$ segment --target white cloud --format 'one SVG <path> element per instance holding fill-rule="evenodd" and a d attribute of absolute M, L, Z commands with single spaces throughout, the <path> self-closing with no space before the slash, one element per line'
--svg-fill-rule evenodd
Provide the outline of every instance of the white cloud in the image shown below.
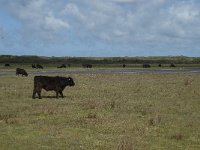
<path fill-rule="evenodd" d="M 43 0 L 28 0 L 30 1 L 22 0 L 14 1 L 8 0 L 8 2 L 3 2 L 6 3 L 4 10 L 5 9 L 7 9 L 12 16 L 18 20 L 21 24 L 23 29 L 21 34 L 24 34 L 24 36 L 30 35 L 30 33 L 36 38 L 52 39 L 56 38 L 57 35 L 58 37 L 59 32 L 63 33 L 63 30 L 67 30 L 70 26 L 66 19 L 65 19 L 58 15 L 58 13 L 49 5 L 49 1 L 51 4 L 51 1 Z M 30 36 L 31 37 L 26 37 L 28 38 L 32 37 Z"/>
<path fill-rule="evenodd" d="M 74 15 L 76 17 L 78 17 L 76 18 L 82 21 L 86 20 L 85 19 L 85 16 L 81 13 L 77 5 L 73 3 L 69 3 L 69 5 L 68 3 L 62 11 L 62 14 L 65 15 L 65 14 Z"/>
<path fill-rule="evenodd" d="M 193 5 L 195 4 L 182 3 L 181 4 L 175 5 L 170 8 L 170 15 L 174 16 L 177 21 L 181 21 L 183 23 L 188 23 L 193 22 L 198 20 L 200 16 L 200 11 L 198 7 L 199 6 Z"/>
<path fill-rule="evenodd" d="M 63 19 L 56 18 L 53 16 L 49 16 L 45 17 L 45 24 L 44 22 L 45 27 L 44 28 L 51 30 L 61 30 L 63 28 L 69 28 L 70 27 L 68 23 L 62 20 Z"/>
<path fill-rule="evenodd" d="M 72 2 L 66 6 L 66 10 L 71 13 L 71 15 L 79 21 L 77 24 L 81 25 L 82 31 L 88 34 L 92 33 L 91 35 L 97 38 L 119 42 L 132 42 L 134 43 L 139 41 L 150 42 L 148 41 L 155 42 L 162 39 L 163 43 L 165 38 L 170 38 L 173 40 L 179 38 L 187 38 L 188 34 L 191 35 L 199 35 L 195 33 L 199 31 L 192 30 L 191 26 L 185 26 L 181 23 L 189 24 L 189 25 L 193 24 L 193 27 L 197 29 L 200 24 L 199 19 L 200 19 L 199 14 L 200 10 L 198 9 L 199 5 L 195 5 L 191 4 L 191 1 L 185 2 L 177 1 L 171 2 L 164 0 L 154 0 L 150 1 L 140 0 L 115 0 L 107 1 L 103 0 L 95 1 L 87 1 L 87 0 L 83 2 L 88 9 L 89 7 L 88 11 L 85 11 L 85 7 L 82 7 L 76 0 L 73 4 Z M 118 3 L 128 3 L 130 4 L 125 6 Z M 191 31 L 184 31 L 189 30 Z"/>
<path fill-rule="evenodd" d="M 22 33 L 25 37 L 29 35 L 35 38 L 42 39 L 46 39 L 54 41 L 58 41 L 64 37 L 68 37 L 68 33 L 73 34 L 73 38 L 79 39 L 82 41 L 96 42 L 97 41 L 101 43 L 115 45 L 125 44 L 139 47 L 145 45 L 162 45 L 164 47 L 168 47 L 173 45 L 179 45 L 184 42 L 186 46 L 189 43 L 199 43 L 200 33 L 200 3 L 194 0 L 130 0 L 72 0 L 66 1 L 62 0 L 58 1 L 50 0 L 0 0 L 0 4 L 4 2 L 0 7 L 4 6 L 7 11 L 18 21 L 22 24 L 23 31 Z"/>

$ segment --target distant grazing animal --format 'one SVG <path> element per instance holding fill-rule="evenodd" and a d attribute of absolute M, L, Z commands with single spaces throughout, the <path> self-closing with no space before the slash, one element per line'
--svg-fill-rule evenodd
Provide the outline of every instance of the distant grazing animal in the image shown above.
<path fill-rule="evenodd" d="M 41 69 L 43 69 L 43 66 L 39 64 L 36 64 L 36 68 Z"/>
<path fill-rule="evenodd" d="M 58 68 L 66 68 L 66 66 L 67 65 L 63 64 L 57 67 Z"/>
<path fill-rule="evenodd" d="M 127 67 L 125 66 L 127 65 L 123 64 L 123 68 Z"/>
<path fill-rule="evenodd" d="M 175 64 L 171 63 L 170 66 L 171 67 L 175 67 Z"/>
<path fill-rule="evenodd" d="M 25 70 L 20 68 L 16 68 L 16 75 L 20 76 L 19 75 L 21 74 L 23 76 L 28 76 L 28 74 Z"/>
<path fill-rule="evenodd" d="M 11 65 L 7 63 L 3 66 L 8 67 Z"/>
<path fill-rule="evenodd" d="M 81 65 L 85 68 L 92 68 L 92 64 L 83 64 Z"/>
<path fill-rule="evenodd" d="M 43 76 L 35 76 L 34 79 L 34 86 L 32 98 L 35 99 L 36 92 L 38 95 L 39 99 L 41 99 L 41 93 L 42 89 L 45 89 L 47 91 L 52 91 L 52 90 L 56 92 L 56 98 L 58 98 L 58 94 L 60 94 L 62 98 L 64 97 L 62 92 L 65 88 L 67 86 L 73 86 L 75 85 L 74 80 L 70 77 L 63 77 L 55 76 L 57 77 Z"/>
<path fill-rule="evenodd" d="M 160 65 L 159 63 L 158 67 L 162 67 L 161 63 Z"/>
<path fill-rule="evenodd" d="M 36 65 L 34 64 L 32 64 L 32 68 L 36 69 Z"/>
<path fill-rule="evenodd" d="M 150 64 L 143 64 L 143 68 L 150 68 L 151 67 Z"/>

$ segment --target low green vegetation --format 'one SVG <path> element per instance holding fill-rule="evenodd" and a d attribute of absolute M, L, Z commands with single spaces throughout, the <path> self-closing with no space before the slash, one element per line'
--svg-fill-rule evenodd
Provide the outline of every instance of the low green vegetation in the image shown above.
<path fill-rule="evenodd" d="M 177 64 L 190 64 L 188 65 L 195 64 L 200 64 L 200 57 L 196 57 L 176 56 L 159 56 L 139 57 L 127 57 L 129 56 L 123 57 L 52 57 L 32 56 L 24 56 L 4 55 L 0 55 L 0 64 L 4 64 L 8 63 L 13 64 L 28 64 L 28 65 L 40 63 L 41 64 L 50 65 L 54 64 L 55 65 L 66 64 L 70 64 L 74 67 L 75 66 L 79 66 L 86 63 L 92 64 L 96 66 L 118 66 L 124 64 L 129 64 L 134 65 L 146 63 L 158 65 L 159 64 L 167 64 L 167 65 L 172 63 Z"/>
<path fill-rule="evenodd" d="M 43 99 L 32 99 L 33 81 L 33 74 L 27 77 L 5 76 L 0 76 L 0 149 L 5 150 L 79 150 L 170 150 L 174 150 L 181 149 L 196 150 L 200 149 L 200 86 L 200 78 L 199 74 L 180 73 L 172 74 L 71 74 L 70 76 L 74 78 L 76 85 L 73 87 L 67 87 L 64 91 L 65 98 L 55 99 L 55 92 L 42 92 Z"/>
<path fill-rule="evenodd" d="M 62 65 L 63 64 L 65 65 L 67 69 L 82 68 L 83 68 L 82 64 L 91 64 L 92 68 L 101 69 L 107 69 L 105 68 L 113 69 L 117 69 L 121 68 L 132 69 L 142 68 L 144 63 L 145 64 L 150 64 L 151 68 L 183 68 L 190 67 L 200 68 L 200 57 L 196 57 L 174 56 L 160 56 L 152 57 L 154 56 L 144 57 L 53 57 L 31 56 L 24 56 L 4 55 L 0 55 L 0 71 L 12 71 L 16 69 L 17 67 L 32 70 L 32 63 L 33 64 L 39 64 L 43 66 L 45 70 L 60 69 L 61 71 L 61 68 L 57 68 L 57 67 Z M 175 67 L 171 67 L 171 63 L 175 65 Z M 5 66 L 8 65 L 10 66 Z"/>

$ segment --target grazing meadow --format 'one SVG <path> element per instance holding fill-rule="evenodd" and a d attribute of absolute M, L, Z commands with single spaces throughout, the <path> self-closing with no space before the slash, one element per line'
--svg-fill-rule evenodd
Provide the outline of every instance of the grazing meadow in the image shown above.
<path fill-rule="evenodd" d="M 27 77 L 7 76 L 0 76 L 0 149 L 5 150 L 87 150 L 178 150 L 196 150 L 200 149 L 200 74 L 183 73 L 161 74 L 147 73 L 149 74 L 72 74 L 64 76 L 71 76 L 75 81 L 76 85 L 73 87 L 66 87 L 63 93 L 65 97 L 57 99 L 55 97 L 55 92 L 51 91 L 47 92 L 42 90 L 42 99 L 32 99 L 33 83 L 34 74 Z M 50 74 L 48 76 L 56 76 Z"/>

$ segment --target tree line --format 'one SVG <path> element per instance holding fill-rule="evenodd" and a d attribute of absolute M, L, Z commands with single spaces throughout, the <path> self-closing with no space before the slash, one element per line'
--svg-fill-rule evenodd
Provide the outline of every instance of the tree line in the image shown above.
<path fill-rule="evenodd" d="M 133 64 L 131 63 L 138 64 L 148 63 L 153 64 L 168 64 L 172 63 L 179 64 L 200 64 L 200 57 L 196 57 L 176 56 L 159 56 L 139 57 L 56 57 L 36 56 L 24 56 L 6 55 L 0 55 L 0 63 L 13 63 L 32 64 L 38 63 L 45 64 L 82 64 L 86 63 L 93 64 Z"/>

